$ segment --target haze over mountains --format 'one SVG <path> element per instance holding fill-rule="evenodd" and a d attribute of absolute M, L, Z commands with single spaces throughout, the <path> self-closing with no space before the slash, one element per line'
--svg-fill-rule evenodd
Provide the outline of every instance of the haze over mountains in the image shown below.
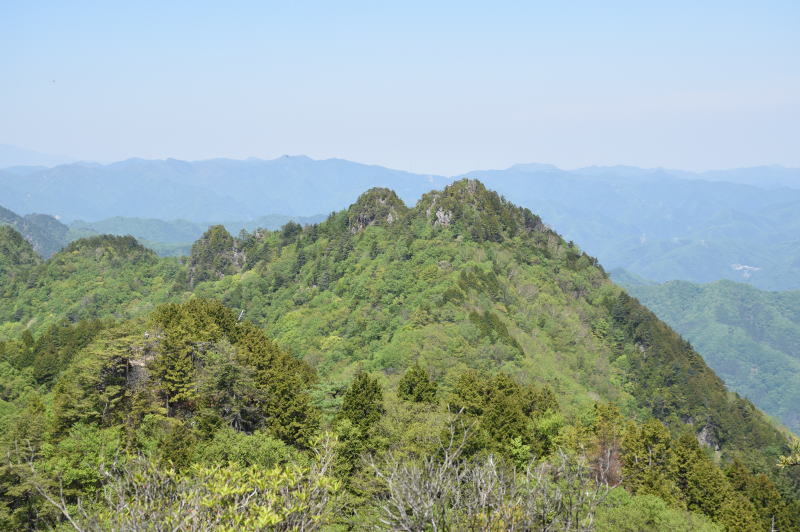
<path fill-rule="evenodd" d="M 698 282 L 731 279 L 771 290 L 800 288 L 800 170 L 774 166 L 697 173 L 628 167 L 591 167 L 566 171 L 547 164 L 519 164 L 505 170 L 474 171 L 466 176 L 478 178 L 510 199 L 539 213 L 545 222 L 595 256 L 609 269 L 621 267 L 655 281 L 682 279 Z M 219 159 L 195 162 L 133 159 L 111 164 L 78 163 L 46 168 L 16 168 L 0 170 L 0 204 L 18 213 L 49 213 L 66 222 L 80 221 L 113 225 L 117 234 L 133 233 L 141 221 L 105 223 L 108 218 L 148 218 L 205 224 L 213 220 L 253 220 L 264 215 L 317 216 L 348 206 L 363 190 L 377 185 L 394 189 L 405 202 L 414 202 L 423 192 L 452 181 L 451 177 L 416 174 L 337 159 L 315 160 L 302 156 L 287 156 L 272 160 L 241 160 Z"/>
<path fill-rule="evenodd" d="M 11 145 L 4 144 L 0 144 L 0 168 L 5 168 L 19 166 L 39 166 L 46 167 L 75 162 L 74 159 L 65 156 L 48 154 Z"/>
<path fill-rule="evenodd" d="M 193 221 L 248 219 L 268 214 L 279 214 L 307 216 L 330 212 L 350 204 L 361 191 L 372 186 L 395 186 L 402 197 L 416 200 L 426 190 L 449 181 L 445 178 L 419 175 L 335 159 L 316 161 L 303 156 L 286 157 L 268 161 L 256 159 L 239 160 L 219 159 L 197 162 L 132 159 L 107 165 L 80 163 L 30 171 L 0 172 L 0 193 L 8 207 L 18 212 L 48 212 L 68 221 L 79 219 L 94 221 L 114 216 L 178 219 Z"/>

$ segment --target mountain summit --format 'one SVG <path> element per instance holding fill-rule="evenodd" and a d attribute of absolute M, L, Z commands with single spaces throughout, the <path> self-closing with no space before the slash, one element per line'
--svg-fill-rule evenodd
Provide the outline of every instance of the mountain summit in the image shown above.
<path fill-rule="evenodd" d="M 50 419 L 54 428 L 40 436 L 48 448 L 72 457 L 71 450 L 106 437 L 108 449 L 150 454 L 149 461 L 180 464 L 182 474 L 226 456 L 227 463 L 258 464 L 265 471 L 288 460 L 317 460 L 308 448 L 322 430 L 337 434 L 333 474 L 349 491 L 353 514 L 370 515 L 390 471 L 412 470 L 415 456 L 436 461 L 448 451 L 437 447 L 459 419 L 465 428 L 462 467 L 478 467 L 489 455 L 512 470 L 558 471 L 558 449 L 587 463 L 577 494 L 593 493 L 599 483 L 623 484 L 619 505 L 657 504 L 676 512 L 686 522 L 710 519 L 732 530 L 768 528 L 773 517 L 789 530 L 800 516 L 787 501 L 796 499 L 797 471 L 775 469 L 780 454 L 787 452 L 787 437 L 750 402 L 729 391 L 692 346 L 611 281 L 595 260 L 545 226 L 535 214 L 509 202 L 476 180 L 463 179 L 425 195 L 410 209 L 388 188 L 369 189 L 353 205 L 312 226 L 289 223 L 277 231 L 259 230 L 234 237 L 221 227 L 212 227 L 195 245 L 188 263 L 147 253 L 130 238 L 97 237 L 76 242 L 47 261 L 2 278 L 7 296 L 0 300 L 0 347 L 22 383 L 35 378 L 45 398 L 6 394 L 18 401 L 0 420 L 12 435 Z M 73 493 L 90 494 L 103 479 L 74 476 Z M 43 454 L 37 463 L 53 472 L 72 467 L 66 459 L 51 465 Z M 373 466 L 360 460 L 366 454 L 374 458 Z"/>

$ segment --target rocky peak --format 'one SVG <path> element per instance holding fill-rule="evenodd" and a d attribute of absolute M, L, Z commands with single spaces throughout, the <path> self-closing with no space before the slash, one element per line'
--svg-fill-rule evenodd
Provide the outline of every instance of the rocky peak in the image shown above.
<path fill-rule="evenodd" d="M 394 191 L 386 188 L 372 188 L 360 196 L 356 202 L 348 210 L 348 227 L 352 233 L 356 233 L 372 225 L 390 225 L 405 215 L 409 211 L 407 207 Z"/>
<path fill-rule="evenodd" d="M 221 225 L 213 225 L 192 245 L 189 267 L 189 285 L 193 286 L 197 283 L 209 280 L 215 280 L 241 271 L 246 261 L 246 257 L 237 240 Z"/>
<path fill-rule="evenodd" d="M 480 181 L 473 179 L 461 179 L 448 186 L 442 191 L 434 191 L 423 196 L 415 208 L 418 214 L 424 216 L 434 227 L 452 227 L 458 231 L 470 234 L 474 239 L 496 241 L 502 240 L 506 236 L 512 236 L 522 231 L 543 231 L 547 230 L 541 220 L 527 209 L 514 206 L 496 193 L 487 189 Z"/>

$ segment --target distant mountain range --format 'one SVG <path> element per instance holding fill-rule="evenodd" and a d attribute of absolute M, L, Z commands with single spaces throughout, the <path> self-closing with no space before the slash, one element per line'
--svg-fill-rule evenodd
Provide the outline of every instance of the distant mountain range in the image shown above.
<path fill-rule="evenodd" d="M 47 167 L 71 163 L 75 160 L 61 155 L 47 154 L 10 145 L 0 144 L 0 168 L 6 168 L 20 166 L 32 166 Z"/>
<path fill-rule="evenodd" d="M 481 180 L 510 199 L 533 210 L 559 232 L 595 256 L 609 269 L 621 267 L 655 281 L 679 279 L 701 282 L 727 279 L 744 282 L 769 290 L 800 289 L 800 170 L 774 166 L 696 173 L 681 171 L 627 167 L 591 167 L 567 171 L 545 164 L 522 164 L 503 170 L 474 171 L 466 175 Z M 210 220 L 254 220 L 268 212 L 293 217 L 314 216 L 346 207 L 365 189 L 377 186 L 393 188 L 405 202 L 415 202 L 424 191 L 451 182 L 452 177 L 416 174 L 337 159 L 315 160 L 302 156 L 287 156 L 272 160 L 238 160 L 220 159 L 196 162 L 133 159 L 108 165 L 77 163 L 48 168 L 13 168 L 0 171 L 0 204 L 20 213 L 47 212 L 69 223 L 78 220 L 131 232 L 124 223 L 104 221 L 115 217 L 163 220 L 182 220 L 201 225 Z M 168 231 L 184 231 L 175 225 Z"/>
<path fill-rule="evenodd" d="M 779 419 L 796 433 L 800 435 L 800 412 L 797 407 L 800 402 L 800 291 L 780 292 L 765 292 L 744 284 L 727 281 L 720 281 L 708 284 L 696 284 L 683 281 L 673 281 L 661 284 L 646 283 L 641 279 L 621 271 L 613 271 L 612 278 L 653 311 L 660 318 L 689 340 L 709 365 L 726 383 L 730 388 L 746 396 L 760 408 Z"/>
<path fill-rule="evenodd" d="M 312 216 L 349 206 L 361 191 L 372 186 L 394 186 L 402 197 L 413 201 L 432 187 L 450 181 L 446 178 L 420 175 L 336 159 L 317 161 L 302 156 L 288 157 L 268 161 L 256 159 L 240 160 L 219 159 L 189 163 L 172 159 L 157 161 L 134 159 L 107 165 L 79 163 L 46 169 L 0 171 L 0 196 L 4 204 L 16 212 L 48 212 L 67 220 L 95 221 L 116 216 L 187 220 L 200 222 L 208 220 L 245 220 L 276 212 L 292 216 Z"/>

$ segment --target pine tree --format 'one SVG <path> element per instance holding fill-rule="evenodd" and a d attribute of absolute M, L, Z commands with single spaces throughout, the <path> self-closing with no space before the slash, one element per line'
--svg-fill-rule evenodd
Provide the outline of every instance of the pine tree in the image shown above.
<path fill-rule="evenodd" d="M 705 454 L 692 434 L 684 434 L 679 438 L 674 447 L 678 465 L 677 470 L 677 483 L 681 491 L 688 510 L 705 514 L 716 521 L 720 519 L 724 503 L 733 496 L 733 492 L 724 474 Z"/>
<path fill-rule="evenodd" d="M 363 496 L 360 489 L 354 486 L 352 482 L 357 472 L 361 470 L 363 465 L 361 458 L 367 454 L 374 453 L 380 443 L 374 430 L 384 413 L 382 388 L 378 380 L 371 377 L 365 372 L 358 372 L 344 396 L 337 426 L 339 441 L 335 468 L 339 477 L 346 480 L 350 490 Z"/>
<path fill-rule="evenodd" d="M 486 379 L 479 373 L 473 370 L 469 370 L 462 373 L 457 377 L 448 401 L 450 411 L 454 413 L 462 413 L 470 415 L 482 415 L 486 401 Z"/>
<path fill-rule="evenodd" d="M 192 410 L 197 397 L 196 380 L 196 368 L 205 352 L 209 350 L 215 343 L 227 337 L 235 340 L 235 330 L 236 320 L 232 311 L 219 302 L 214 300 L 196 298 L 181 304 L 165 304 L 156 309 L 152 317 L 152 323 L 162 331 L 163 336 L 153 368 L 155 376 L 162 382 L 169 406 Z"/>
<path fill-rule="evenodd" d="M 344 397 L 340 416 L 349 420 L 353 425 L 366 432 L 379 421 L 384 412 L 382 387 L 377 379 L 370 377 L 366 372 L 359 372 L 355 377 Z"/>
<path fill-rule="evenodd" d="M 398 385 L 398 396 L 402 399 L 418 403 L 434 403 L 436 399 L 436 393 L 437 387 L 436 383 L 431 380 L 429 374 L 418 365 L 416 364 L 407 370 L 401 379 Z"/>
<path fill-rule="evenodd" d="M 650 494 L 658 496 L 671 505 L 681 505 L 681 495 L 678 487 L 674 481 L 677 477 L 678 461 L 673 448 L 673 443 L 669 433 L 660 421 L 652 419 L 641 425 L 632 427 L 626 432 L 623 442 L 623 470 L 624 486 L 635 494 Z"/>
<path fill-rule="evenodd" d="M 773 481 L 763 473 L 753 474 L 740 459 L 736 459 L 724 470 L 733 489 L 747 497 L 754 506 L 761 524 L 762 530 L 791 530 L 800 529 L 800 522 L 797 515 L 793 515 L 792 511 L 781 495 Z"/>
<path fill-rule="evenodd" d="M 275 436 L 286 442 L 305 447 L 309 445 L 319 425 L 319 413 L 312 403 L 308 388 L 315 379 L 314 370 L 305 363 L 292 357 L 282 350 L 254 325 L 248 322 L 244 322 L 238 325 L 238 339 L 237 344 L 239 361 L 252 367 L 254 371 L 254 380 L 258 389 L 262 390 L 264 398 L 260 407 L 266 420 L 266 425 Z"/>
<path fill-rule="evenodd" d="M 618 485 L 621 481 L 622 466 L 620 457 L 623 437 L 625 430 L 625 421 L 616 405 L 609 403 L 602 403 L 594 405 L 594 418 L 592 428 L 595 438 L 594 445 L 590 452 L 590 456 L 597 481 L 613 486 Z"/>

